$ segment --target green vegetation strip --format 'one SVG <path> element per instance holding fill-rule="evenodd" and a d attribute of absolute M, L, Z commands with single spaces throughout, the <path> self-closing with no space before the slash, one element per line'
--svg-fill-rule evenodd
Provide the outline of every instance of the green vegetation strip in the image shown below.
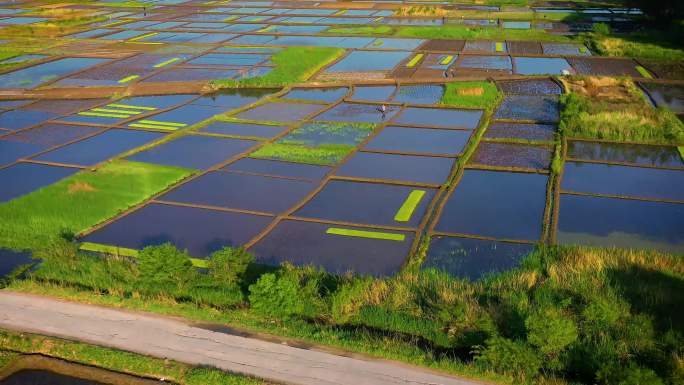
<path fill-rule="evenodd" d="M 398 27 L 394 36 L 429 39 L 476 39 L 499 40 L 525 40 L 548 41 L 569 42 L 573 40 L 569 37 L 549 34 L 543 30 L 531 29 L 523 30 L 495 28 L 489 27 L 471 27 L 463 25 L 446 25 L 442 26 L 408 26 Z"/>
<path fill-rule="evenodd" d="M 393 220 L 400 222 L 408 222 L 413 214 L 418 205 L 424 196 L 427 191 L 421 190 L 413 190 L 409 195 L 396 214 Z"/>
<path fill-rule="evenodd" d="M 389 26 L 382 25 L 380 26 L 375 26 L 353 27 L 332 27 L 324 32 L 335 34 L 344 34 L 367 35 L 387 35 L 392 33 L 393 29 Z"/>
<path fill-rule="evenodd" d="M 270 143 L 260 148 L 249 155 L 249 157 L 267 159 L 275 159 L 300 163 L 320 165 L 334 165 L 340 161 L 355 148 L 353 145 L 337 144 L 324 144 L 314 147 L 310 147 L 302 145 L 286 143 Z"/>
<path fill-rule="evenodd" d="M 152 195 L 190 175 L 194 171 L 188 169 L 119 160 L 111 162 L 94 171 L 84 170 L 53 184 L 0 205 L 0 218 L 3 218 L 3 224 L 0 228 L 0 246 L 21 249 L 41 247 L 65 234 L 76 234 L 104 221 L 133 206 L 142 202 Z"/>
<path fill-rule="evenodd" d="M 118 83 L 122 83 L 121 84 L 129 82 L 140 77 L 139 75 L 132 75 L 127 77 L 126 77 L 119 80 Z"/>
<path fill-rule="evenodd" d="M 153 68 L 161 68 L 168 65 L 178 61 L 181 59 L 176 57 L 177 58 L 174 58 L 164 61 L 153 66 Z"/>
<path fill-rule="evenodd" d="M 131 116 L 129 115 L 116 114 L 110 113 L 95 112 L 91 112 L 85 111 L 87 112 L 79 112 L 78 115 L 85 116 L 105 117 L 112 118 L 128 118 Z"/>
<path fill-rule="evenodd" d="M 678 150 L 681 158 L 682 158 L 682 161 L 684 161 L 684 146 L 678 146 Z"/>
<path fill-rule="evenodd" d="M 140 40 L 150 37 L 155 36 L 159 34 L 158 32 L 154 32 L 145 34 L 129 39 L 128 41 L 134 42 Z"/>
<path fill-rule="evenodd" d="M 119 114 L 136 115 L 142 113 L 139 111 L 126 110 L 112 109 L 98 108 L 94 108 L 90 111 L 97 112 L 110 113 Z"/>
<path fill-rule="evenodd" d="M 398 241 L 405 241 L 405 235 L 403 234 L 392 233 L 372 231 L 357 230 L 340 228 L 331 227 L 326 230 L 327 234 L 344 236 L 353 237 L 359 237 L 364 238 L 385 240 Z"/>
<path fill-rule="evenodd" d="M 445 91 L 439 104 L 452 107 L 493 109 L 497 105 L 501 95 L 497 88 L 493 83 L 484 81 L 469 81 L 467 82 L 453 82 L 445 84 Z"/>
<path fill-rule="evenodd" d="M 153 111 L 157 109 L 158 108 L 153 107 L 139 106 L 124 104 L 112 103 L 107 105 L 107 107 L 124 108 L 142 110 L 149 111 Z"/>
<path fill-rule="evenodd" d="M 448 55 L 444 57 L 440 62 L 441 65 L 448 65 L 453 60 L 454 56 L 452 55 Z"/>
<path fill-rule="evenodd" d="M 406 67 L 411 68 L 415 67 L 418 63 L 423 58 L 424 54 L 417 54 L 407 63 Z"/>
<path fill-rule="evenodd" d="M 82 242 L 79 246 L 80 250 L 93 252 L 117 256 L 122 256 L 132 258 L 137 258 L 139 255 L 139 250 L 134 249 L 102 244 L 89 242 Z M 208 260 L 196 258 L 190 258 L 190 260 L 195 267 L 204 268 L 209 268 Z"/>
<path fill-rule="evenodd" d="M 275 67 L 266 75 L 257 77 L 238 80 L 229 79 L 217 80 L 213 81 L 212 85 L 218 88 L 267 87 L 280 87 L 304 81 L 312 76 L 322 68 L 335 60 L 343 54 L 345 50 L 341 48 L 323 47 L 288 47 L 276 53 L 271 57 L 271 61 Z"/>
<path fill-rule="evenodd" d="M 167 382 L 185 385 L 257 385 L 266 383 L 260 380 L 224 372 L 217 369 L 201 367 L 195 367 L 185 364 L 92 345 L 60 339 L 23 333 L 17 333 L 0 330 L 0 346 L 5 349 L 24 354 L 39 354 L 76 363 L 147 378 L 164 378 Z M 15 358 L 20 355 L 15 353 L 8 354 L 0 351 L 0 372 L 2 368 L 3 356 Z"/>
<path fill-rule="evenodd" d="M 651 79 L 653 78 L 652 74 L 642 66 L 638 65 L 634 68 L 645 78 Z"/>
<path fill-rule="evenodd" d="M 151 120 L 140 120 L 141 123 L 148 124 L 165 126 L 178 127 L 184 127 L 188 125 L 184 123 L 170 122 Z"/>
<path fill-rule="evenodd" d="M 153 129 L 171 131 L 175 131 L 179 128 L 159 125 L 144 124 L 138 123 L 132 123 L 134 124 L 129 124 L 129 127 L 140 128 Z"/>

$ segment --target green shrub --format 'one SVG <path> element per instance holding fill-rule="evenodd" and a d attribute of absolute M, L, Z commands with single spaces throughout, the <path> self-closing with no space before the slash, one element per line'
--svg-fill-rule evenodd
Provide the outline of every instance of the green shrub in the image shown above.
<path fill-rule="evenodd" d="M 493 337 L 487 340 L 487 347 L 476 349 L 475 362 L 481 369 L 488 370 L 492 370 L 498 373 L 509 375 L 523 381 L 528 381 L 537 376 L 542 365 L 541 359 L 535 350 L 526 343 L 519 341 L 515 341 L 501 337 Z"/>
<path fill-rule="evenodd" d="M 210 256 L 209 265 L 209 274 L 217 284 L 228 285 L 240 285 L 248 268 L 255 260 L 254 256 L 241 247 L 239 248 L 224 247 L 223 249 L 215 252 Z"/>
<path fill-rule="evenodd" d="M 261 314 L 272 317 L 285 319 L 295 316 L 299 316 L 307 318 L 315 318 L 321 316 L 326 307 L 321 294 L 323 273 L 311 267 L 299 268 L 285 265 L 279 273 L 268 273 L 261 276 L 257 282 L 249 287 L 250 294 L 249 299 L 252 309 Z"/>
<path fill-rule="evenodd" d="M 607 36 L 605 35 L 610 35 L 611 31 L 610 26 L 606 23 L 594 23 L 592 27 L 593 32 L 602 35 Z"/>
<path fill-rule="evenodd" d="M 604 365 L 598 372 L 596 378 L 598 384 L 607 385 L 663 385 L 663 382 L 652 369 L 641 367 L 631 362 L 626 368 L 615 364 Z"/>
<path fill-rule="evenodd" d="M 180 288 L 186 287 L 196 276 L 196 272 L 188 254 L 179 250 L 170 243 L 166 243 L 158 246 L 149 246 L 140 251 L 138 258 L 138 268 L 140 273 L 139 278 L 142 283 L 146 284 L 169 285 L 174 285 Z"/>
<path fill-rule="evenodd" d="M 525 323 L 528 333 L 527 339 L 529 343 L 537 347 L 543 353 L 549 355 L 558 353 L 578 339 L 578 330 L 573 320 L 565 316 L 557 309 L 550 308 L 535 312 L 528 316 Z"/>

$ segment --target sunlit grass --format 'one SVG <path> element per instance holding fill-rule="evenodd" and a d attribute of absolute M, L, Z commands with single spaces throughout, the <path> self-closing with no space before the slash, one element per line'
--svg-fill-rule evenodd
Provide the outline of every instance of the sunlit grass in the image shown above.
<path fill-rule="evenodd" d="M 93 226 L 140 202 L 191 174 L 193 170 L 157 165 L 124 161 L 114 161 L 94 171 L 84 170 L 53 184 L 0 205 L 0 214 L 3 224 L 0 228 L 0 246 L 19 249 L 40 247 L 65 234 L 76 234 Z"/>
<path fill-rule="evenodd" d="M 238 80 L 228 79 L 216 80 L 211 84 L 217 88 L 256 87 L 280 87 L 304 81 L 311 77 L 322 68 L 342 55 L 345 51 L 344 49 L 327 47 L 288 47 L 272 55 L 271 61 L 275 66 L 272 71 L 263 76 Z"/>
<path fill-rule="evenodd" d="M 560 127 L 564 134 L 573 137 L 604 139 L 609 140 L 669 144 L 684 144 L 684 125 L 670 110 L 663 108 L 654 109 L 647 101 L 642 92 L 638 90 L 631 80 L 625 79 L 614 80 L 603 78 L 580 77 L 565 80 L 571 93 L 562 95 L 560 100 L 562 106 Z"/>
<path fill-rule="evenodd" d="M 471 81 L 467 82 L 456 82 L 446 83 L 444 94 L 439 104 L 452 107 L 481 108 L 486 109 L 492 109 L 497 105 L 501 97 L 500 93 L 494 84 L 490 82 L 478 81 Z"/>

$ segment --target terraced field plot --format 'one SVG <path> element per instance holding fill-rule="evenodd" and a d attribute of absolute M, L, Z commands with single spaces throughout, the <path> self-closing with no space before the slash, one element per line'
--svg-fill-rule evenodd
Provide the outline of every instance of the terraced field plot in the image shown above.
<path fill-rule="evenodd" d="M 123 161 L 145 168 L 183 170 L 182 174 L 116 206 L 114 211 L 83 227 L 66 229 L 82 241 L 129 249 L 170 242 L 201 259 L 224 246 L 243 246 L 256 254 L 259 263 L 274 265 L 286 262 L 317 265 L 337 273 L 392 275 L 414 260 L 421 244 L 428 248 L 422 266 L 441 268 L 454 275 L 475 280 L 489 273 L 513 268 L 536 244 L 579 244 L 652 248 L 684 252 L 682 213 L 684 170 L 680 142 L 659 145 L 567 138 L 559 129 L 566 86 L 549 75 L 586 75 L 633 76 L 652 104 L 682 114 L 681 84 L 674 84 L 661 67 L 629 58 L 604 57 L 575 40 L 559 36 L 586 28 L 580 22 L 413 16 L 403 15 L 398 4 L 281 3 L 266 1 L 201 2 L 159 0 L 144 6 L 111 7 L 93 2 L 79 5 L 61 4 L 58 8 L 87 10 L 98 16 L 78 27 L 62 30 L 50 45 L 25 47 L 0 58 L 0 166 L 1 202 L 9 208 L 53 185 Z M 26 1 L 0 5 L 0 25 L 40 27 L 56 16 L 29 16 Z M 428 27 L 463 28 L 474 25 L 492 33 L 493 38 L 430 36 Z M 500 38 L 508 30 L 538 31 L 545 39 Z M 90 185 L 72 182 L 69 195 L 102 193 Z M 611 26 L 626 28 L 624 11 L 609 10 Z M 499 12 L 499 7 L 453 5 L 456 10 Z M 0 247 L 23 243 L 0 238 Z M 540 6 L 530 11 L 540 15 L 552 12 Z M 451 83 L 467 77 L 471 81 L 455 86 Z M 582 20 L 603 21 L 597 15 Z"/>

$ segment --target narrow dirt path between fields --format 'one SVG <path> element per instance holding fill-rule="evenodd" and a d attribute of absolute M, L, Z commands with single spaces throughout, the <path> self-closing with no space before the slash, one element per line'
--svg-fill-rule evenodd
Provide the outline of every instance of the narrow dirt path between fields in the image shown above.
<path fill-rule="evenodd" d="M 397 384 L 434 385 L 477 385 L 481 382 L 457 378 L 423 369 L 389 361 L 351 358 L 314 350 L 304 349 L 266 341 L 218 332 L 192 326 L 180 320 L 156 315 L 63 301 L 45 297 L 0 291 L 0 328 L 63 338 L 177 361 L 195 365 L 205 365 L 285 384 L 322 385 L 328 384 L 373 385 Z"/>

